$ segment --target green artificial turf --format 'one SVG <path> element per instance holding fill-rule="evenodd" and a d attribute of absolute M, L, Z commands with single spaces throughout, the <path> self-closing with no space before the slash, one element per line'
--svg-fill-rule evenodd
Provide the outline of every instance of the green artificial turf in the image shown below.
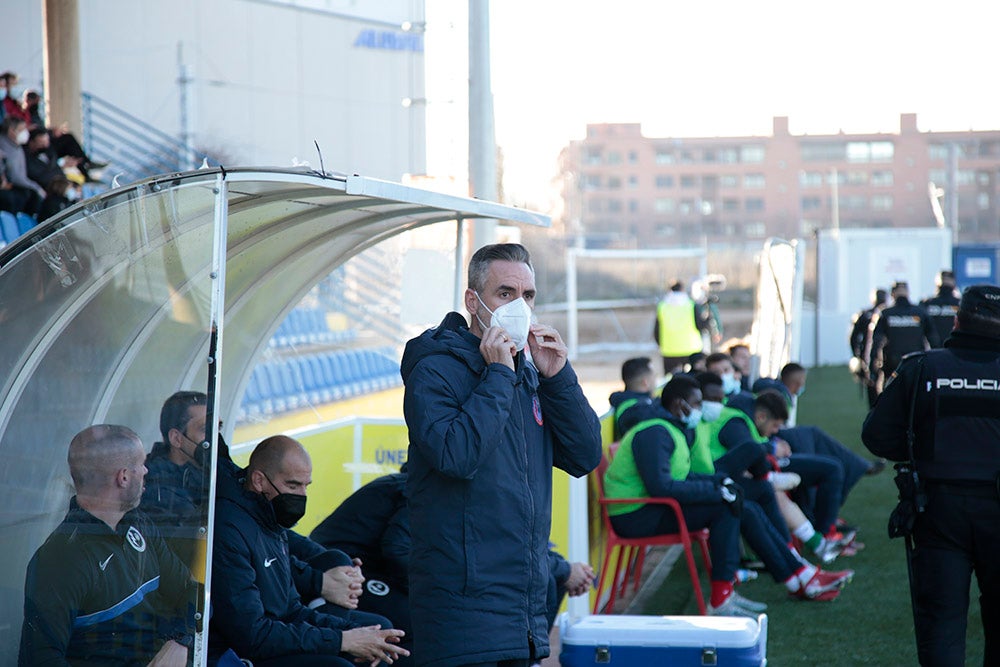
<path fill-rule="evenodd" d="M 741 595 L 769 604 L 768 665 L 781 667 L 787 665 L 877 665 L 891 667 L 917 664 L 903 540 L 890 540 L 886 533 L 886 520 L 897 501 L 891 465 L 879 476 L 862 478 L 851 492 L 840 515 L 859 529 L 858 539 L 867 546 L 855 556 L 836 559 L 827 569 L 855 569 L 854 579 L 834 602 L 802 602 L 788 598 L 785 588 L 762 571 L 759 579 L 740 586 Z M 799 399 L 798 424 L 819 426 L 863 457 L 872 458 L 860 441 L 861 426 L 868 406 L 845 366 L 810 369 L 805 394 Z M 683 566 L 674 568 L 661 590 L 651 597 L 642 614 L 697 614 L 686 571 Z M 983 664 L 983 635 L 978 603 L 978 589 L 973 582 L 965 664 Z M 703 576 L 703 586 L 707 596 L 709 582 Z"/>

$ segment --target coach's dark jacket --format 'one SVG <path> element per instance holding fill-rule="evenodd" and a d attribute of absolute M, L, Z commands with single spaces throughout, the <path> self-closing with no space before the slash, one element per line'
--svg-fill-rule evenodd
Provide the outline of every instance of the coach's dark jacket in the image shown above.
<path fill-rule="evenodd" d="M 552 466 L 556 466 L 575 476 L 585 475 L 597 466 L 601 454 L 600 427 L 569 363 L 552 378 L 542 378 L 519 352 L 515 372 L 500 363 L 487 365 L 479 350 L 480 339 L 470 333 L 462 316 L 451 312 L 439 326 L 408 342 L 400 369 L 406 386 L 404 408 L 410 438 L 407 487 L 413 543 L 410 560 L 410 593 L 416 664 L 437 667 L 528 658 L 532 644 L 537 658 L 549 654 L 545 604 L 549 572 L 547 548 L 551 519 Z"/>

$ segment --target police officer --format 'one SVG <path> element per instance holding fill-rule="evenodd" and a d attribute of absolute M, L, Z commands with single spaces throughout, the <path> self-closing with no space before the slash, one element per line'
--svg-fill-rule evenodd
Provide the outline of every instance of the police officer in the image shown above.
<path fill-rule="evenodd" d="M 936 296 L 921 301 L 920 306 L 925 309 L 936 331 L 939 342 L 943 343 L 951 332 L 959 304 L 959 299 L 956 295 L 955 289 L 956 285 L 955 277 L 952 271 L 942 270 L 939 274 L 936 282 L 938 289 Z"/>
<path fill-rule="evenodd" d="M 970 286 L 962 296 L 954 330 L 942 349 L 906 356 L 863 425 L 862 441 L 874 453 L 899 462 L 910 458 L 907 433 L 911 423 L 914 436 L 913 459 L 924 488 L 925 509 L 917 514 L 913 525 L 912 580 L 916 636 L 920 665 L 963 665 L 971 574 L 976 574 L 981 594 L 980 601 L 985 638 L 984 665 L 1000 664 L 1000 477 L 1000 287 L 989 285 Z"/>
<path fill-rule="evenodd" d="M 904 282 L 895 282 L 890 293 L 895 303 L 873 316 L 871 326 L 871 343 L 867 361 L 875 384 L 876 392 L 880 393 L 888 376 L 898 365 L 904 355 L 938 345 L 937 335 L 926 312 L 919 306 L 909 303 L 908 283 Z"/>

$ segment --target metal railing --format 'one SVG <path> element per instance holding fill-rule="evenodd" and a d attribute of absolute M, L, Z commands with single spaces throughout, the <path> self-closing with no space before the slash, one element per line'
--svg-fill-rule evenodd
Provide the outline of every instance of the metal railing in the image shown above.
<path fill-rule="evenodd" d="M 110 163 L 106 179 L 117 175 L 120 185 L 155 175 L 187 170 L 197 166 L 196 160 L 204 156 L 195 156 L 182 141 L 105 100 L 91 93 L 83 92 L 82 99 L 84 144 L 93 159 Z"/>

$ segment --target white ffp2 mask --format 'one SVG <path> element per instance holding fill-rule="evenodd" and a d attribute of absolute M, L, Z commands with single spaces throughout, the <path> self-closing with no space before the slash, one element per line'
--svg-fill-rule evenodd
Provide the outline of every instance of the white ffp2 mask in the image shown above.
<path fill-rule="evenodd" d="M 502 305 L 494 311 L 490 311 L 477 292 L 477 298 L 485 309 L 492 314 L 490 326 L 496 326 L 505 330 L 510 337 L 517 351 L 523 350 L 527 342 L 531 323 L 532 313 L 531 309 L 522 297 Z M 485 323 L 479 318 L 480 325 L 486 328 Z"/>

